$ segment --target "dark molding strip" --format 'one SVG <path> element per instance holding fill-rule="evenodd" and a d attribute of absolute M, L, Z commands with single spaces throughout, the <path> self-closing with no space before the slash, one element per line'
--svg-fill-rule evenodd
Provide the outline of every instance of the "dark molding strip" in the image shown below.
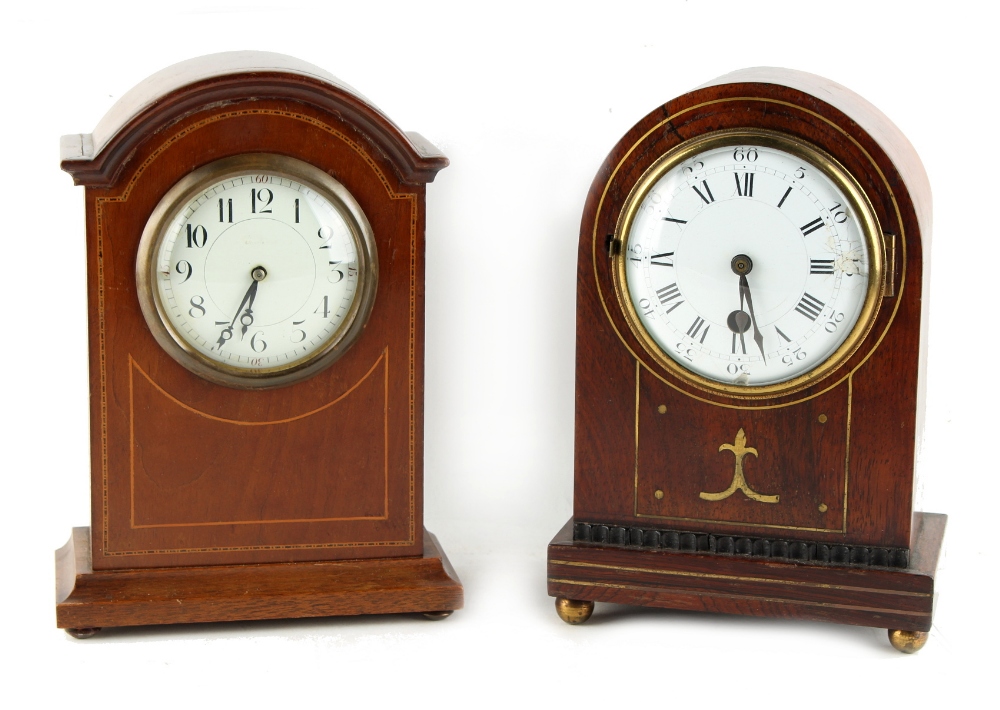
<path fill-rule="evenodd" d="M 577 522 L 573 525 L 573 541 L 608 546 L 653 549 L 657 551 L 765 558 L 771 561 L 853 567 L 908 568 L 910 550 L 903 548 L 893 548 L 837 545 L 819 542 L 722 535 Z"/>

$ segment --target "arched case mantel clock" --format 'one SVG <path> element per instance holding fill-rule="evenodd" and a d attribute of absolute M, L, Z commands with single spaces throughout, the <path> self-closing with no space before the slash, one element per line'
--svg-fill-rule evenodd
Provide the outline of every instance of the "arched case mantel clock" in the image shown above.
<path fill-rule="evenodd" d="M 167 68 L 128 92 L 90 135 L 66 136 L 62 143 L 62 166 L 86 192 L 92 455 L 92 528 L 75 528 L 70 542 L 57 553 L 57 625 L 81 637 L 104 626 L 399 612 L 447 613 L 462 606 L 462 589 L 445 556 L 422 522 L 425 187 L 448 160 L 418 134 L 403 132 L 366 99 L 319 68 L 280 55 L 239 52 L 205 57 Z"/>
<path fill-rule="evenodd" d="M 946 517 L 912 511 L 914 456 L 923 407 L 924 253 L 930 237 L 931 203 L 927 177 L 913 148 L 884 115 L 850 90 L 814 75 L 779 69 L 751 69 L 730 74 L 657 108 L 628 132 L 607 158 L 590 189 L 581 226 L 578 287 L 574 515 L 548 548 L 548 589 L 565 621 L 586 620 L 597 601 L 743 614 L 823 620 L 887 628 L 895 646 L 910 651 L 921 646 L 931 625 L 934 575 Z"/>

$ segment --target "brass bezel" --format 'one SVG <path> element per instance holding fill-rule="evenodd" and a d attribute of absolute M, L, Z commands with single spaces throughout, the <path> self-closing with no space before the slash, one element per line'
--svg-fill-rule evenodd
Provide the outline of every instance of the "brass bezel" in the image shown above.
<path fill-rule="evenodd" d="M 157 342 L 178 363 L 196 375 L 217 384 L 240 389 L 262 389 L 289 385 L 311 377 L 330 365 L 343 355 L 360 336 L 371 312 L 377 291 L 378 263 L 373 231 L 360 205 L 342 184 L 320 169 L 306 162 L 286 156 L 266 153 L 251 153 L 218 160 L 201 167 L 184 177 L 167 192 L 150 215 L 140 239 L 136 264 L 137 294 L 146 323 Z M 265 173 L 301 182 L 331 202 L 344 218 L 352 234 L 358 257 L 358 285 L 357 294 L 346 317 L 327 343 L 308 358 L 288 366 L 279 366 L 252 372 L 207 358 L 195 350 L 172 325 L 156 287 L 156 256 L 168 229 L 190 200 L 211 185 L 250 172 Z"/>
<path fill-rule="evenodd" d="M 632 333 L 656 363 L 680 379 L 704 391 L 749 399 L 772 398 L 789 394 L 808 388 L 836 371 L 855 354 L 873 327 L 881 307 L 885 276 L 885 240 L 873 208 L 864 191 L 853 177 L 833 156 L 805 141 L 768 129 L 738 128 L 711 132 L 685 141 L 658 158 L 643 174 L 630 191 L 616 225 L 614 237 L 619 246 L 612 254 L 611 272 L 616 298 Z M 626 282 L 626 246 L 629 233 L 642 201 L 662 176 L 695 155 L 719 147 L 743 145 L 748 143 L 778 149 L 795 156 L 822 172 L 843 192 L 856 216 L 869 252 L 869 279 L 861 311 L 846 339 L 829 357 L 810 371 L 782 382 L 757 386 L 741 386 L 715 381 L 690 371 L 667 354 L 644 328 L 629 297 Z"/>

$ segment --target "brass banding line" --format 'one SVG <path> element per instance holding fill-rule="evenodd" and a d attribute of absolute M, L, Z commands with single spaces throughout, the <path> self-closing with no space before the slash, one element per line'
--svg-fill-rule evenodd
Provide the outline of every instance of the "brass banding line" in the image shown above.
<path fill-rule="evenodd" d="M 914 597 L 932 597 L 931 593 L 913 592 L 898 590 L 890 590 L 849 585 L 840 585 L 769 578 L 711 573 L 692 572 L 677 570 L 665 570 L 626 566 L 620 566 L 564 560 L 550 560 L 549 564 L 630 572 L 654 574 L 683 577 L 714 579 L 745 582 L 753 582 L 838 590 L 845 591 L 854 591 Z"/>

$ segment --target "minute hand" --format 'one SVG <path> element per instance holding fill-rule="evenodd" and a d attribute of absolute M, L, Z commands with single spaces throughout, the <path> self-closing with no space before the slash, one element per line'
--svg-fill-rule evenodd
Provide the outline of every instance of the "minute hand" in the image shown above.
<path fill-rule="evenodd" d="M 748 308 L 754 332 L 753 338 L 761 352 L 765 364 L 766 366 L 766 356 L 763 346 L 763 336 L 760 331 L 757 324 L 748 281 L 744 273 L 740 277 L 739 288 L 740 286 L 741 307 L 745 298 L 746 304 Z"/>

